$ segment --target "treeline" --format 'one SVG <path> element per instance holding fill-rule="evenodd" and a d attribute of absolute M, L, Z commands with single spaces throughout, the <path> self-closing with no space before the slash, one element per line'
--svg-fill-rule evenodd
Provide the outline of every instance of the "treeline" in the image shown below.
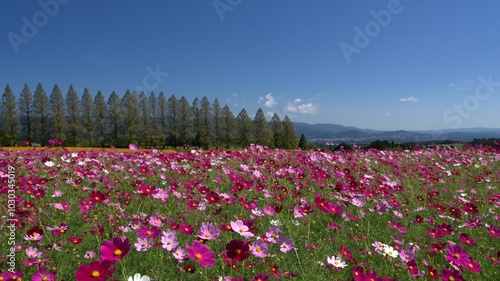
<path fill-rule="evenodd" d="M 282 121 L 276 113 L 268 123 L 262 108 L 258 109 L 253 120 L 243 108 L 236 117 L 226 104 L 223 108 L 216 98 L 212 103 L 205 97 L 189 102 L 184 96 L 177 98 L 174 94 L 168 98 L 161 91 L 157 96 L 153 91 L 149 94 L 127 91 L 122 97 L 113 91 L 107 100 L 99 90 L 94 98 L 86 88 L 81 99 L 71 85 L 65 97 L 56 83 L 49 96 L 39 82 L 33 94 L 26 83 L 18 99 L 9 86 L 6 86 L 0 107 L 0 145 L 16 146 L 24 142 L 42 146 L 48 145 L 48 141 L 54 139 L 63 140 L 65 146 L 78 146 L 107 147 L 111 145 L 118 147 L 125 147 L 132 143 L 148 148 L 158 148 L 188 146 L 207 148 L 222 148 L 245 147 L 253 143 L 271 147 L 289 149 L 296 148 L 299 141 L 291 120 L 286 116 Z"/>

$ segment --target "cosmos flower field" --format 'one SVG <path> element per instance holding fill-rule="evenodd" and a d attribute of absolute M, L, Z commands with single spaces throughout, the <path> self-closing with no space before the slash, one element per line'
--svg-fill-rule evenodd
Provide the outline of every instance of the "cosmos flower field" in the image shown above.
<path fill-rule="evenodd" d="M 443 147 L 388 151 L 356 149 L 351 151 L 295 151 L 277 150 L 253 145 L 246 149 L 235 151 L 224 150 L 165 152 L 154 150 L 75 150 L 63 148 L 47 148 L 39 150 L 0 150 L 1 199 L 2 209 L 0 240 L 0 280 L 125 280 L 137 273 L 150 276 L 152 280 L 491 280 L 500 280 L 500 147 Z"/>

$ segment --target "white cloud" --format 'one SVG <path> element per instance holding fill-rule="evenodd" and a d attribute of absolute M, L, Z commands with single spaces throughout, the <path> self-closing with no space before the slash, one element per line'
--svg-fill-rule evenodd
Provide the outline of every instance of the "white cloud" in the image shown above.
<path fill-rule="evenodd" d="M 260 104 L 264 101 L 264 106 L 268 108 L 273 108 L 277 103 L 275 99 L 272 95 L 272 93 L 268 93 L 265 97 L 260 97 L 258 101 L 259 105 Z"/>
<path fill-rule="evenodd" d="M 319 106 L 315 104 L 311 103 L 303 103 L 301 99 L 295 99 L 294 102 L 291 102 L 286 105 L 285 110 L 286 111 L 294 113 L 310 114 L 314 114 L 318 113 L 319 109 Z"/>
<path fill-rule="evenodd" d="M 401 98 L 400 101 L 403 102 L 417 102 L 421 99 L 418 99 L 414 97 L 410 97 L 406 98 Z"/>

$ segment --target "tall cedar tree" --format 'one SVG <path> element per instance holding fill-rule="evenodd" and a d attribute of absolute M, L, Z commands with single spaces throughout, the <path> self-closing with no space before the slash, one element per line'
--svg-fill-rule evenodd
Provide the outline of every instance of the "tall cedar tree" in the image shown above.
<path fill-rule="evenodd" d="M 274 114 L 270 122 L 270 124 L 273 134 L 273 147 L 278 148 L 283 147 L 284 145 L 284 131 L 283 124 L 279 116 L 275 113 Z"/>
<path fill-rule="evenodd" d="M 121 133 L 121 128 L 123 116 L 122 112 L 123 112 L 122 104 L 121 100 L 114 90 L 108 99 L 107 105 L 108 109 L 107 119 L 108 125 L 108 132 L 109 132 L 112 144 L 116 145 L 120 145 L 119 140 Z"/>
<path fill-rule="evenodd" d="M 188 101 L 183 95 L 179 101 L 179 138 L 180 144 L 185 145 L 190 144 L 193 138 L 193 133 L 191 120 L 192 112 L 191 107 Z"/>
<path fill-rule="evenodd" d="M 126 93 L 122 99 L 123 110 L 122 112 L 123 116 L 122 118 L 124 127 L 125 135 L 125 139 L 120 142 L 124 144 L 128 144 L 132 143 L 137 144 L 139 143 L 139 121 L 138 123 L 140 113 L 139 106 L 138 97 L 135 91 L 131 93 L 128 89 Z"/>
<path fill-rule="evenodd" d="M 71 146 L 76 146 L 79 142 L 79 134 L 81 131 L 80 117 L 81 113 L 80 101 L 78 95 L 71 84 L 67 93 L 66 98 L 67 125 L 67 129 L 68 143 Z"/>
<path fill-rule="evenodd" d="M 108 114 L 108 108 L 104 97 L 101 91 L 98 92 L 94 99 L 93 106 L 93 119 L 95 123 L 95 140 L 94 144 L 103 147 L 105 146 L 108 139 L 107 135 L 108 131 L 108 120 L 107 122 Z"/>
<path fill-rule="evenodd" d="M 236 145 L 237 123 L 236 119 L 234 116 L 227 105 L 223 107 L 221 114 L 221 140 L 223 146 L 228 149 L 231 145 Z"/>
<path fill-rule="evenodd" d="M 294 127 L 292 122 L 291 121 L 288 116 L 285 116 L 284 121 L 283 119 L 284 137 L 285 142 L 283 147 L 281 148 L 289 149 L 293 149 L 297 148 L 299 141 Z"/>
<path fill-rule="evenodd" d="M 221 117 L 222 119 L 222 108 L 217 98 L 216 97 L 212 105 L 213 109 L 213 124 L 214 140 L 214 144 L 217 148 L 221 146 L 222 138 Z"/>
<path fill-rule="evenodd" d="M 147 94 L 142 90 L 139 96 L 139 131 L 140 139 L 139 143 L 144 146 L 148 147 L 152 147 L 152 137 L 153 133 L 151 126 L 151 117 L 149 104 Z"/>
<path fill-rule="evenodd" d="M 237 122 L 237 141 L 239 146 L 242 147 L 246 147 L 250 145 L 250 144 L 254 142 L 254 134 L 253 123 L 249 116 L 248 115 L 247 111 L 243 108 L 240 112 L 236 118 Z"/>
<path fill-rule="evenodd" d="M 28 85 L 26 83 L 20 95 L 19 100 L 18 106 L 20 121 L 21 123 L 22 139 L 27 141 L 32 142 L 33 132 L 33 96 Z"/>
<path fill-rule="evenodd" d="M 85 145 L 89 146 L 93 146 L 93 141 L 96 135 L 96 126 L 94 118 L 94 106 L 92 97 L 88 89 L 85 87 L 81 101 L 81 114 L 80 119 L 82 131 L 82 139 L 85 139 Z"/>
<path fill-rule="evenodd" d="M 2 97 L 2 116 L 3 126 L 2 130 L 4 133 L 2 138 L 2 142 L 6 142 L 11 146 L 17 145 L 21 128 L 19 120 L 17 103 L 16 98 L 8 84 Z"/>
<path fill-rule="evenodd" d="M 168 121 L 168 102 L 162 90 L 159 94 L 158 99 L 158 113 L 159 131 L 159 138 L 160 142 L 162 145 L 162 147 L 164 147 L 167 141 Z"/>
<path fill-rule="evenodd" d="M 264 146 L 268 146 L 268 147 L 273 145 L 273 132 L 264 114 L 263 110 L 260 107 L 257 111 L 253 121 L 254 125 L 254 129 L 255 143 Z"/>
<path fill-rule="evenodd" d="M 213 117 L 213 111 L 212 106 L 210 102 L 206 96 L 201 99 L 200 105 L 200 133 L 200 144 L 202 148 L 207 149 L 213 145 L 213 121 L 212 123 Z"/>
<path fill-rule="evenodd" d="M 160 137 L 161 133 L 160 128 L 160 124 L 158 119 L 159 115 L 158 108 L 158 100 L 154 92 L 151 92 L 149 96 L 148 101 L 150 112 L 151 123 L 150 127 L 151 129 L 151 144 L 153 147 L 157 147 L 161 145 Z"/>
<path fill-rule="evenodd" d="M 179 101 L 173 93 L 172 96 L 168 99 L 167 104 L 167 121 L 167 134 L 168 142 L 169 146 L 176 147 L 180 144 L 179 137 L 179 130 L 180 116 Z"/>
<path fill-rule="evenodd" d="M 46 145 L 49 135 L 50 129 L 50 106 L 49 99 L 40 82 L 35 90 L 34 97 L 33 105 L 34 125 L 35 126 L 34 133 L 34 140 L 42 146 Z"/>
<path fill-rule="evenodd" d="M 65 134 L 67 125 L 65 103 L 64 98 L 60 89 L 56 83 L 50 96 L 51 124 L 52 131 L 51 135 L 53 139 L 65 141 L 67 136 Z"/>
<path fill-rule="evenodd" d="M 201 137 L 200 134 L 201 129 L 200 128 L 201 123 L 200 120 L 200 103 L 198 98 L 197 97 L 193 100 L 191 108 L 192 114 L 192 121 L 194 133 L 194 138 L 192 142 L 192 145 L 198 147 L 200 146 L 200 141 Z"/>
<path fill-rule="evenodd" d="M 299 140 L 298 147 L 304 150 L 305 149 L 307 149 L 308 145 L 307 146 L 307 141 L 305 135 L 302 133 Z"/>

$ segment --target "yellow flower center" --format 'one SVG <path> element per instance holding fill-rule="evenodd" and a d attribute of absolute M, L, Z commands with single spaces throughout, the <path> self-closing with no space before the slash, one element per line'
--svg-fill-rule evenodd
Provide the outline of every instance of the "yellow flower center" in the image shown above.
<path fill-rule="evenodd" d="M 201 259 L 202 255 L 198 253 L 195 255 L 195 257 L 198 261 L 199 260 Z"/>
<path fill-rule="evenodd" d="M 93 271 L 91 274 L 92 277 L 96 278 L 100 276 L 100 275 L 99 271 Z"/>
<path fill-rule="evenodd" d="M 211 236 L 211 234 L 210 233 L 206 233 L 205 236 L 206 238 L 210 238 Z"/>
<path fill-rule="evenodd" d="M 116 256 L 120 256 L 122 253 L 123 252 L 119 249 L 117 249 L 114 251 L 114 255 Z"/>

